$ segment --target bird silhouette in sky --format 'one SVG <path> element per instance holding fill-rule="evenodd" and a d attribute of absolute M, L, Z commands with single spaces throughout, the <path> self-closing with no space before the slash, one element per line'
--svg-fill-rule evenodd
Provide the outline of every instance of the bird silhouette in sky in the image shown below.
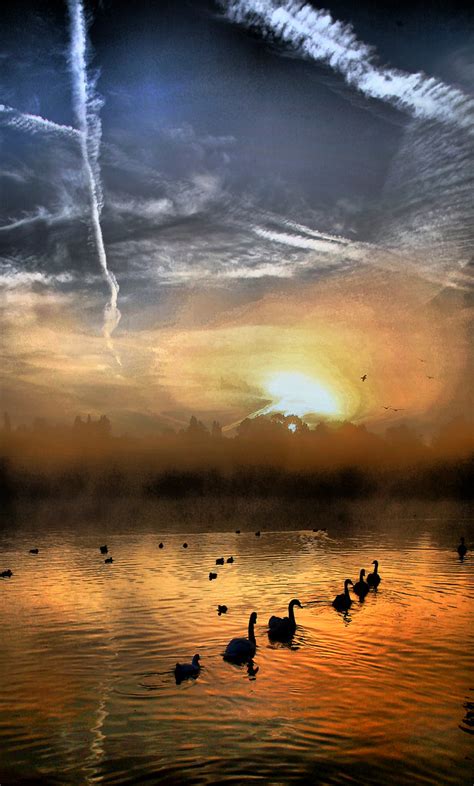
<path fill-rule="evenodd" d="M 431 376 L 427 375 L 427 378 L 431 380 L 434 379 L 434 376 Z"/>
<path fill-rule="evenodd" d="M 426 361 L 425 359 L 419 358 L 418 359 L 419 361 L 425 363 Z"/>
<path fill-rule="evenodd" d="M 367 374 L 364 374 L 360 379 L 364 382 L 366 380 L 367 376 Z"/>

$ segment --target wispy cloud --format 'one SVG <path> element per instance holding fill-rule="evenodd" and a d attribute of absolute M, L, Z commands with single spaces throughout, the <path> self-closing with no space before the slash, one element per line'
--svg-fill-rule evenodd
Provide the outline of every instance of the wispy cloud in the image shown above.
<path fill-rule="evenodd" d="M 33 134 L 42 133 L 49 134 L 77 141 L 81 139 L 81 132 L 71 126 L 58 124 L 35 114 L 24 113 L 12 107 L 0 103 L 0 125 L 13 128 L 17 130 Z"/>
<path fill-rule="evenodd" d="M 474 122 L 474 101 L 463 92 L 423 73 L 408 73 L 398 69 L 379 65 L 374 48 L 358 40 L 351 25 L 334 20 L 329 12 L 292 0 L 280 3 L 269 0 L 220 0 L 230 20 L 251 27 L 256 27 L 266 36 L 279 39 L 288 44 L 304 57 L 323 63 L 342 75 L 347 83 L 368 97 L 383 101 L 418 118 L 454 123 L 472 131 Z"/>

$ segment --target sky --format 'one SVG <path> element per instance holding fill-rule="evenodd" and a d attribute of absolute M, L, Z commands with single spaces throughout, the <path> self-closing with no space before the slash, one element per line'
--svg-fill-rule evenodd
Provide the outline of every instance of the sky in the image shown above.
<path fill-rule="evenodd" d="M 1 405 L 16 424 L 40 417 L 67 423 L 77 414 L 108 414 L 116 432 L 154 433 L 163 428 L 181 428 L 193 414 L 228 428 L 251 413 L 282 410 L 313 418 L 348 419 L 379 430 L 402 421 L 428 431 L 451 417 L 472 412 L 469 335 L 474 231 L 474 10 L 464 3 L 331 2 L 328 6 L 269 0 L 159 2 L 107 0 L 83 3 L 33 0 L 2 5 L 0 43 L 0 235 Z"/>

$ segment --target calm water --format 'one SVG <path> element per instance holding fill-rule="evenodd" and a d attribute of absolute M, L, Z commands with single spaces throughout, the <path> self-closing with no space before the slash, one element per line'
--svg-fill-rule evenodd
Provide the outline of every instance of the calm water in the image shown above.
<path fill-rule="evenodd" d="M 393 527 L 360 528 L 357 535 L 330 532 L 327 539 L 309 531 L 265 532 L 258 539 L 242 521 L 242 533 L 170 534 L 157 525 L 155 532 L 63 532 L 60 526 L 43 534 L 5 529 L 0 536 L 1 570 L 11 567 L 14 577 L 0 580 L 1 608 L 0 783 L 9 784 L 241 783 L 251 781 L 273 784 L 435 784 L 472 785 L 474 766 L 474 677 L 472 673 L 474 557 L 460 563 L 454 550 L 460 532 L 471 536 L 467 523 L 447 522 L 445 527 L 418 521 L 415 529 L 406 524 L 393 535 Z M 367 568 L 378 557 L 383 580 L 377 593 L 371 592 L 362 605 L 356 599 L 348 617 L 337 613 L 329 604 L 347 576 L 357 580 L 359 567 Z M 246 635 L 248 615 L 257 610 L 257 651 L 253 672 L 224 662 L 221 653 L 232 636 Z M 270 614 L 283 614 L 292 597 L 299 597 L 305 608 L 296 610 L 298 627 L 291 646 L 271 645 L 265 627 Z M 188 661 L 198 651 L 203 666 L 199 679 L 176 685 L 172 671 L 176 661 Z M 97 547 L 106 541 L 115 563 L 107 566 Z M 235 564 L 215 567 L 215 558 L 232 556 Z M 228 605 L 228 614 L 217 616 L 217 603 Z M 210 569 L 219 573 L 216 582 L 208 579 Z M 27 553 L 32 546 L 41 549 L 37 557 Z"/>

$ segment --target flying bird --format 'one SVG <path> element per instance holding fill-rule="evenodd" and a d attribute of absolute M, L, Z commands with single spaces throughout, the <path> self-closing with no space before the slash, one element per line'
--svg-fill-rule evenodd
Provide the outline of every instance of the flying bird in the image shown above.
<path fill-rule="evenodd" d="M 436 377 L 427 375 L 427 378 L 431 380 L 435 378 Z"/>
<path fill-rule="evenodd" d="M 364 382 L 366 380 L 367 376 L 367 374 L 365 374 L 359 378 Z"/>

